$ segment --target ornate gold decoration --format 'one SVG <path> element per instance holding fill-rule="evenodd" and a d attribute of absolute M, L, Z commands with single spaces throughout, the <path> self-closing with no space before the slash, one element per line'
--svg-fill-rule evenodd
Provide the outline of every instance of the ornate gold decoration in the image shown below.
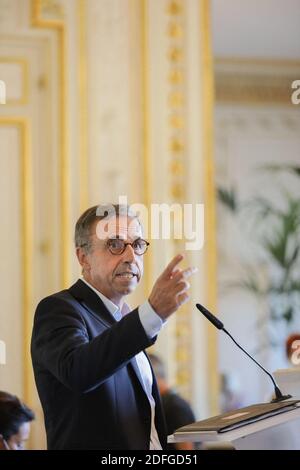
<path fill-rule="evenodd" d="M 168 56 L 169 60 L 175 63 L 181 63 L 182 61 L 183 53 L 181 49 L 177 46 L 173 46 L 175 47 L 171 47 L 168 53 Z"/>
<path fill-rule="evenodd" d="M 44 240 L 40 242 L 38 248 L 41 254 L 44 255 L 48 255 L 51 251 L 51 242 L 48 240 Z"/>
<path fill-rule="evenodd" d="M 184 121 L 182 117 L 182 116 L 175 115 L 171 115 L 169 118 L 169 123 L 171 127 L 176 129 L 180 129 L 184 127 Z"/>
<path fill-rule="evenodd" d="M 178 85 L 182 83 L 183 79 L 183 73 L 181 69 L 177 68 L 172 68 L 169 73 L 168 78 L 169 82 L 173 85 Z"/>
<path fill-rule="evenodd" d="M 206 212 L 205 235 L 206 245 L 206 249 L 205 253 L 206 257 L 207 280 L 206 287 L 208 307 L 215 311 L 217 303 L 217 259 L 216 238 L 215 191 L 214 176 L 215 172 L 213 154 L 213 121 L 214 93 L 213 70 L 211 40 L 210 9 L 210 4 L 209 0 L 200 0 L 200 26 L 202 50 L 201 49 L 203 86 L 202 95 L 202 114 L 205 118 L 203 121 L 203 147 L 205 179 L 204 180 L 204 200 Z M 218 358 L 216 330 L 207 325 L 208 362 L 210 399 L 210 405 L 211 413 L 218 413 L 219 391 Z"/>
<path fill-rule="evenodd" d="M 184 149 L 184 145 L 183 141 L 181 137 L 173 136 L 175 137 L 171 137 L 170 146 L 170 151 L 173 153 L 181 153 Z"/>
<path fill-rule="evenodd" d="M 47 76 L 43 74 L 44 75 L 40 75 L 37 81 L 37 85 L 40 90 L 41 90 L 45 89 L 48 85 L 48 80 Z"/>
<path fill-rule="evenodd" d="M 168 97 L 168 105 L 172 108 L 182 107 L 184 103 L 184 101 L 182 92 L 178 91 L 174 91 L 170 93 Z"/>
<path fill-rule="evenodd" d="M 183 31 L 181 25 L 178 24 L 173 22 L 170 22 L 167 29 L 167 33 L 170 37 L 175 38 L 181 38 L 183 35 Z"/>
<path fill-rule="evenodd" d="M 170 190 L 172 198 L 175 200 L 182 200 L 185 194 L 184 190 L 181 183 L 179 182 L 174 182 Z M 182 173 L 181 174 L 182 176 Z"/>
<path fill-rule="evenodd" d="M 53 19 L 58 19 L 60 20 L 64 18 L 64 12 L 63 7 L 61 3 L 61 1 L 55 0 L 41 0 L 41 4 L 40 9 L 42 18 Z"/>
<path fill-rule="evenodd" d="M 169 167 L 171 172 L 174 176 L 180 176 L 184 174 L 184 169 L 183 162 L 181 161 L 172 160 L 170 163 Z"/>
<path fill-rule="evenodd" d="M 169 130 L 170 184 L 169 194 L 172 202 L 181 203 L 185 200 L 185 167 L 184 163 L 185 159 L 185 106 L 184 97 L 185 76 L 184 61 L 185 46 L 184 37 L 185 2 L 180 0 L 167 2 L 167 17 L 168 25 L 166 30 L 166 34 L 168 38 L 168 46 L 167 55 L 169 68 L 167 80 L 168 86 L 167 101 L 167 105 L 169 109 L 168 126 Z M 189 312 L 187 306 L 182 306 L 176 315 L 176 324 L 175 328 L 176 344 L 176 382 L 182 394 L 187 398 L 191 398 L 191 386 L 192 382 L 191 365 L 191 344 L 188 340 L 191 328 Z M 175 239 L 173 242 L 174 252 L 182 251 L 183 245 L 183 240 Z M 178 223 L 178 219 L 182 219 L 182 212 L 174 217 L 174 223 Z"/>
<path fill-rule="evenodd" d="M 167 8 L 167 13 L 172 16 L 180 15 L 182 12 L 183 6 L 181 1 L 174 1 L 176 0 L 169 2 Z"/>

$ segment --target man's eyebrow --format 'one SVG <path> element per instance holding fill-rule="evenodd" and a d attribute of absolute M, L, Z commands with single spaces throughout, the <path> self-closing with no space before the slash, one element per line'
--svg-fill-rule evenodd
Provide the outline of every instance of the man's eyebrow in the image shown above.
<path fill-rule="evenodd" d="M 122 236 L 118 235 L 113 235 L 108 237 L 108 240 L 112 240 L 116 239 L 125 240 L 125 237 L 121 235 Z M 129 234 L 129 239 L 132 239 L 134 241 L 140 240 L 143 238 L 139 235 L 135 237 L 137 238 L 132 238 Z"/>

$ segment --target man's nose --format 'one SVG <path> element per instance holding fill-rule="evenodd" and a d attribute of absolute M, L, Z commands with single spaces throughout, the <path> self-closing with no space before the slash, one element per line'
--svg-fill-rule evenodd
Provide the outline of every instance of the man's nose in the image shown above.
<path fill-rule="evenodd" d="M 134 261 L 135 259 L 135 254 L 133 248 L 129 243 L 128 245 L 127 243 L 126 248 L 123 254 L 123 259 L 126 261 Z"/>

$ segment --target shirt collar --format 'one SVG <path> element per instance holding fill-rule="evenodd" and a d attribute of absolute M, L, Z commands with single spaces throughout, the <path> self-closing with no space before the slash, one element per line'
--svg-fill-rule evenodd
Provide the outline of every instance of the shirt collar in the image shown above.
<path fill-rule="evenodd" d="M 121 311 L 120 310 L 118 306 L 116 305 L 109 299 L 103 294 L 82 277 L 81 276 L 81 280 L 97 294 L 100 299 L 101 299 L 105 306 L 115 319 L 119 319 L 117 314 Z M 121 310 L 122 316 L 123 316 L 130 312 L 130 308 L 128 304 L 124 302 Z"/>

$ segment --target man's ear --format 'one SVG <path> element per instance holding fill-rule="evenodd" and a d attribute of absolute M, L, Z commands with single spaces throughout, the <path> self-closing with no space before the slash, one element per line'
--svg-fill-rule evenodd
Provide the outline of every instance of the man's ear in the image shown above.
<path fill-rule="evenodd" d="M 88 256 L 85 250 L 81 247 L 77 247 L 76 250 L 76 254 L 79 262 L 82 267 L 85 271 L 89 270 L 90 265 L 88 261 Z"/>

